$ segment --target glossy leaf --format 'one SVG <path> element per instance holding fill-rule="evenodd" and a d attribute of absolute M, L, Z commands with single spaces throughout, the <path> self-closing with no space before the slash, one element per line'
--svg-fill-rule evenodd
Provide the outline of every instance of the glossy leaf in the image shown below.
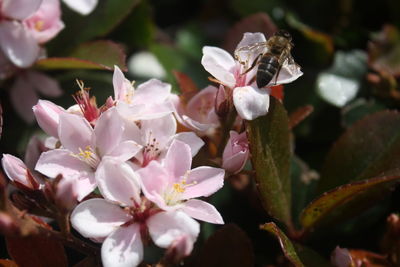
<path fill-rule="evenodd" d="M 254 267 L 254 256 L 251 242 L 245 233 L 240 228 L 233 224 L 229 224 L 224 226 L 214 233 L 206 242 L 201 251 L 197 262 L 196 267 L 218 267 L 222 266 L 239 267 Z"/>
<path fill-rule="evenodd" d="M 67 57 L 45 58 L 38 61 L 37 60 L 36 67 L 47 70 L 56 69 L 98 69 L 113 70 L 115 65 L 119 66 L 123 70 L 127 70 L 125 62 L 125 54 L 120 46 L 110 41 L 96 41 L 94 42 L 84 43 L 76 49 Z"/>
<path fill-rule="evenodd" d="M 83 42 L 88 41 L 96 37 L 100 37 L 104 36 L 111 31 L 124 20 L 125 17 L 129 15 L 131 11 L 139 2 L 139 0 L 108 0 L 106 1 L 99 1 L 98 5 L 90 15 L 86 16 L 82 16 L 68 9 L 63 9 L 63 20 L 67 27 L 58 35 L 56 39 L 51 42 L 52 50 L 61 49 L 67 51 L 79 44 Z"/>
<path fill-rule="evenodd" d="M 296 226 L 300 226 L 298 219 L 302 211 L 313 198 L 315 198 L 315 190 L 319 176 L 317 172 L 309 167 L 305 162 L 301 160 L 298 156 L 294 155 L 291 161 L 291 184 L 293 189 L 292 192 L 292 202 L 291 200 L 292 208 L 292 216 Z"/>
<path fill-rule="evenodd" d="M 286 111 L 281 103 L 272 96 L 268 114 L 248 122 L 247 127 L 248 139 L 249 137 L 252 164 L 256 174 L 255 176 L 258 190 L 263 206 L 270 215 L 289 225 L 291 224 L 290 206 L 291 196 L 291 184 L 289 175 L 290 167 L 289 121 Z"/>
<path fill-rule="evenodd" d="M 320 182 L 318 188 L 320 193 L 352 181 L 367 179 L 379 176 L 384 172 L 393 169 L 400 168 L 400 113 L 393 111 L 383 111 L 365 117 L 356 123 L 343 134 L 334 145 L 328 154 L 322 169 Z"/>
<path fill-rule="evenodd" d="M 322 256 L 312 249 L 308 247 L 293 242 L 293 244 L 295 248 L 297 254 L 303 264 L 308 267 L 332 267 L 331 263 L 326 259 L 322 257 Z"/>
<path fill-rule="evenodd" d="M 275 236 L 278 240 L 284 254 L 287 259 L 296 267 L 303 267 L 304 265 L 301 261 L 297 254 L 296 250 L 294 246 L 290 240 L 285 234 L 283 231 L 281 231 L 275 223 L 271 222 L 260 226 L 261 229 L 269 232 Z"/>
<path fill-rule="evenodd" d="M 8 252 L 15 262 L 21 267 L 34 267 L 57 266 L 61 267 L 64 266 L 68 266 L 64 248 L 60 242 L 56 240 L 40 235 L 31 235 L 26 237 L 6 237 L 6 241 Z"/>
<path fill-rule="evenodd" d="M 342 123 L 345 127 L 349 127 L 356 122 L 364 117 L 385 109 L 384 105 L 376 101 L 368 101 L 365 99 L 361 98 L 346 106 L 342 111 Z"/>
<path fill-rule="evenodd" d="M 387 195 L 391 188 L 400 181 L 400 173 L 398 170 L 394 170 L 391 175 L 378 177 L 367 180 L 355 182 L 338 187 L 323 194 L 311 202 L 303 211 L 300 219 L 302 226 L 307 229 L 311 229 L 317 226 L 336 223 L 339 220 L 348 218 L 369 207 L 378 199 Z"/>

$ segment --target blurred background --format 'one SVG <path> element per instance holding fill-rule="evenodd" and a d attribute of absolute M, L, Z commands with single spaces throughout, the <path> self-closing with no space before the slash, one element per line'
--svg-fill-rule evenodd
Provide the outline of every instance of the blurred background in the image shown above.
<path fill-rule="evenodd" d="M 283 102 L 289 113 L 309 104 L 315 109 L 310 116 L 294 129 L 293 141 L 296 158 L 292 164 L 293 177 L 306 174 L 311 182 L 305 186 L 294 182 L 293 193 L 301 195 L 302 203 L 294 203 L 294 213 L 299 214 L 305 205 L 316 196 L 314 185 L 329 150 L 336 139 L 356 121 L 375 111 L 400 108 L 400 91 L 398 85 L 400 74 L 400 1 L 394 0 L 369 1 L 353 0 L 300 1 L 290 0 L 202 0 L 185 1 L 181 0 L 136 0 L 130 9 L 119 9 L 118 4 L 113 4 L 115 17 L 119 17 L 108 24 L 107 30 L 95 32 L 86 36 L 82 33 L 103 19 L 104 8 L 113 0 L 100 0 L 96 11 L 88 17 L 83 17 L 63 7 L 62 19 L 67 27 L 47 45 L 48 56 L 67 55 L 76 45 L 83 41 L 102 39 L 111 40 L 121 45 L 127 55 L 128 79 L 135 80 L 137 84 L 154 77 L 172 83 L 174 92 L 179 92 L 179 87 L 174 75 L 174 70 L 186 73 L 201 89 L 209 84 L 208 75 L 201 65 L 202 47 L 208 45 L 221 47 L 232 53 L 244 32 L 262 32 L 269 36 L 277 29 L 286 29 L 292 34 L 294 47 L 291 53 L 305 74 L 293 83 L 284 86 Z M 258 225 L 271 220 L 261 209 L 256 196 L 249 194 L 251 185 L 232 182 L 214 196 L 211 200 L 222 213 L 226 223 L 235 223 L 248 237 L 255 254 L 256 266 L 264 266 L 275 262 L 274 256 L 280 249 L 275 239 L 266 233 L 259 231 Z M 397 189 L 391 196 L 383 199 L 380 204 L 346 223 L 335 226 L 307 242 L 312 248 L 315 244 L 319 253 L 327 258 L 336 245 L 379 251 L 380 238 L 385 230 L 386 218 L 390 213 L 400 211 L 400 193 Z M 84 81 L 101 104 L 112 92 L 112 71 L 94 70 L 54 70 L 46 72 L 58 80 L 64 92 L 62 97 L 50 100 L 64 107 L 74 104 L 71 95 L 80 88 L 74 83 L 77 78 Z M 22 157 L 29 138 L 34 134 L 40 134 L 37 124 L 26 124 L 16 113 L 8 100 L 7 81 L 1 84 L 0 96 L 3 108 L 4 126 L 0 145 L 2 153 L 8 153 Z M 219 227 L 203 223 L 202 237 L 197 243 L 201 244 Z M 2 249 L 1 258 L 7 257 L 6 251 Z M 147 255 L 150 262 L 153 255 Z"/>

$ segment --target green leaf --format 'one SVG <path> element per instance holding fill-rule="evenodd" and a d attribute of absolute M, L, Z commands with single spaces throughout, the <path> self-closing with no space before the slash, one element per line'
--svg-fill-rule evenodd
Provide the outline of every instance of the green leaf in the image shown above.
<path fill-rule="evenodd" d="M 304 265 L 301 261 L 297 254 L 296 250 L 294 246 L 290 240 L 278 227 L 275 223 L 271 222 L 260 226 L 261 229 L 269 232 L 275 236 L 278 240 L 286 258 L 296 267 L 304 267 Z"/>
<path fill-rule="evenodd" d="M 317 180 L 319 177 L 318 173 L 314 170 L 310 169 L 308 165 L 298 157 L 294 155 L 291 161 L 291 182 L 293 190 L 292 191 L 292 216 L 295 221 L 296 226 L 300 226 L 297 219 L 302 211 L 313 198 L 315 198 L 315 189 L 317 184 Z"/>
<path fill-rule="evenodd" d="M 393 169 L 400 168 L 400 114 L 395 111 L 382 111 L 365 117 L 356 123 L 343 134 L 334 145 L 328 154 L 321 172 L 321 178 L 317 189 L 321 193 L 338 186 L 349 182 L 372 178 L 380 175 L 384 172 Z"/>
<path fill-rule="evenodd" d="M 382 104 L 378 102 L 373 100 L 369 101 L 363 98 L 360 98 L 346 106 L 342 111 L 342 123 L 345 127 L 349 127 L 353 124 L 367 115 L 370 115 L 379 111 L 385 110 L 385 106 Z"/>
<path fill-rule="evenodd" d="M 237 226 L 233 224 L 227 224 L 214 233 L 206 242 L 202 249 L 195 265 L 197 267 L 218 267 L 222 266 L 239 267 L 254 267 L 254 255 L 251 242 L 245 233 Z"/>
<path fill-rule="evenodd" d="M 400 181 L 400 171 L 397 169 L 392 171 L 387 175 L 378 176 L 378 177 L 362 181 L 355 182 L 338 187 L 323 194 L 311 202 L 303 211 L 300 218 L 301 224 L 306 230 L 310 230 L 318 226 L 322 226 L 335 224 L 340 220 L 346 219 L 355 215 L 361 211 L 371 207 L 378 199 L 387 195 L 394 185 Z"/>
<path fill-rule="evenodd" d="M 125 62 L 125 55 L 121 47 L 117 44 L 113 42 L 103 40 L 105 41 L 97 41 L 85 43 L 79 46 L 67 57 L 55 57 L 42 59 L 36 62 L 35 67 L 46 70 L 59 69 L 94 69 L 113 70 L 115 65 L 119 66 L 123 70 L 127 70 Z"/>
<path fill-rule="evenodd" d="M 125 17 L 129 15 L 134 6 L 141 2 L 138 0 L 102 0 L 91 14 L 87 16 L 83 16 L 67 8 L 63 8 L 63 20 L 66 26 L 64 30 L 60 32 L 56 39 L 51 42 L 51 50 L 55 50 L 61 48 L 65 51 L 70 49 L 81 43 L 92 39 L 96 37 L 104 36 L 116 27 L 120 23 L 122 22 Z"/>
<path fill-rule="evenodd" d="M 301 245 L 297 243 L 293 242 L 293 244 L 295 248 L 297 254 L 303 264 L 308 267 L 332 267 L 332 266 L 329 261 L 324 258 L 311 248 Z"/>
<path fill-rule="evenodd" d="M 144 48 L 149 46 L 153 41 L 156 30 L 156 26 L 153 21 L 153 11 L 151 6 L 148 1 L 142 0 L 133 10 L 131 13 L 117 29 L 112 33 L 111 38 L 113 40 L 117 40 L 127 45 L 129 49 L 138 48 L 136 47 Z"/>
<path fill-rule="evenodd" d="M 290 173 L 290 136 L 288 115 L 282 104 L 276 99 L 272 97 L 267 115 L 258 118 L 247 123 L 247 132 L 250 144 L 252 165 L 256 173 L 256 180 L 261 200 L 264 207 L 270 215 L 283 222 L 288 226 L 292 225 L 290 212 L 291 208 L 291 185 L 289 173 Z"/>

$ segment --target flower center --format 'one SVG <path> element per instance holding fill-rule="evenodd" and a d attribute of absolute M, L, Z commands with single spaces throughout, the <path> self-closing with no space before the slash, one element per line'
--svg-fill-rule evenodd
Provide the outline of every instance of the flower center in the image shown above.
<path fill-rule="evenodd" d="M 85 88 L 83 82 L 78 80 L 77 81 L 77 82 L 81 90 L 76 93 L 73 97 L 76 102 L 79 106 L 81 110 L 84 117 L 93 125 L 97 119 L 100 115 L 100 111 L 97 105 L 95 97 L 90 97 L 89 92 L 89 88 Z"/>
<path fill-rule="evenodd" d="M 37 20 L 34 25 L 34 27 L 37 31 L 41 32 L 44 28 L 44 21 L 42 20 Z"/>
<path fill-rule="evenodd" d="M 79 149 L 79 153 L 72 153 L 71 155 L 88 164 L 91 168 L 96 169 L 99 163 L 100 163 L 100 159 L 95 151 L 89 146 L 87 146 L 84 151 L 80 147 Z"/>
<path fill-rule="evenodd" d="M 154 137 L 152 137 L 152 132 L 150 132 L 148 140 L 145 145 L 143 151 L 143 158 L 142 167 L 143 167 L 147 166 L 150 162 L 151 161 L 156 159 L 160 156 L 161 152 L 159 147 L 160 145 L 156 138 Z"/>
<path fill-rule="evenodd" d="M 165 203 L 170 206 L 172 206 L 181 203 L 181 196 L 185 191 L 187 188 L 193 185 L 197 184 L 197 181 L 193 181 L 192 183 L 187 183 L 187 179 L 191 171 L 187 171 L 180 181 L 180 182 L 175 183 L 165 191 L 164 196 Z"/>

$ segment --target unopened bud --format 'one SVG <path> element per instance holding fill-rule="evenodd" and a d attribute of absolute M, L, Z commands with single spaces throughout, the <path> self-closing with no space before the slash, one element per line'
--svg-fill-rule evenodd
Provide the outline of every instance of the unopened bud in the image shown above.
<path fill-rule="evenodd" d="M 13 218 L 8 214 L 4 212 L 0 212 L 0 233 L 2 233 L 4 235 L 14 235 L 19 233 L 19 228 L 17 224 Z"/>
<path fill-rule="evenodd" d="M 350 253 L 348 249 L 344 248 L 339 248 L 341 247 L 337 246 L 331 255 L 331 262 L 333 266 L 338 267 L 349 267 L 353 266 L 352 263 L 352 258 Z"/>
<path fill-rule="evenodd" d="M 227 95 L 225 91 L 225 87 L 222 85 L 219 86 L 215 100 L 215 110 L 217 114 L 220 118 L 224 118 L 229 114 L 233 107 L 233 104 L 229 97 Z"/>
<path fill-rule="evenodd" d="M 35 190 L 39 189 L 39 184 L 26 166 L 20 159 L 8 154 L 3 154 L 2 163 L 3 168 L 6 174 L 10 180 L 14 182 L 17 187 L 24 190 L 29 189 Z"/>
<path fill-rule="evenodd" d="M 173 242 L 169 247 L 166 252 L 164 260 L 170 264 L 177 264 L 181 261 L 186 257 L 189 256 L 193 248 L 193 241 L 190 237 L 186 235 L 183 235 L 174 240 Z"/>
<path fill-rule="evenodd" d="M 39 100 L 37 105 L 33 106 L 33 111 L 37 121 L 39 125 L 42 129 L 44 131 L 49 135 L 58 138 L 58 132 L 59 116 L 62 112 L 66 111 L 61 107 L 49 101 L 45 100 Z"/>
<path fill-rule="evenodd" d="M 63 209 L 66 211 L 70 211 L 76 206 L 77 202 L 78 195 L 76 187 L 76 183 L 75 181 L 71 179 L 61 178 L 61 180 L 57 183 L 56 187 L 55 200 L 58 207 Z"/>
<path fill-rule="evenodd" d="M 223 154 L 223 161 L 222 168 L 233 174 L 235 174 L 241 171 L 245 165 L 249 156 L 249 146 L 247 138 L 246 132 L 239 134 L 234 131 L 230 131 L 230 137 L 225 147 Z"/>

